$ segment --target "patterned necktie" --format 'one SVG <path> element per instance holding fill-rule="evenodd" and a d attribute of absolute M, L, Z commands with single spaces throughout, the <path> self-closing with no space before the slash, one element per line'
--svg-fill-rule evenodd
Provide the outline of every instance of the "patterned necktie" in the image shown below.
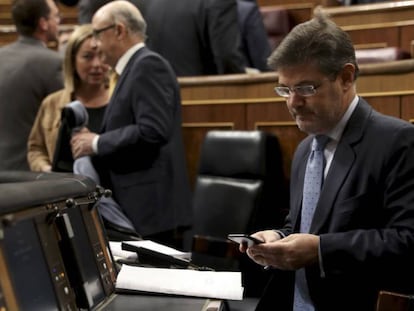
<path fill-rule="evenodd" d="M 312 150 L 308 159 L 304 180 L 302 207 L 300 230 L 301 233 L 308 233 L 310 228 L 314 213 L 318 200 L 323 181 L 325 161 L 324 158 L 324 149 L 329 140 L 329 137 L 322 135 L 317 135 L 312 142 Z M 310 298 L 304 268 L 303 268 L 296 271 L 295 280 L 294 305 L 293 311 L 311 311 L 315 310 Z"/>
<path fill-rule="evenodd" d="M 313 139 L 312 146 L 312 150 L 308 159 L 304 180 L 303 194 L 302 209 L 300 229 L 300 232 L 308 234 L 313 217 L 313 216 L 319 197 L 320 191 L 322 186 L 324 170 L 324 149 L 329 140 L 329 136 L 319 135 Z"/>

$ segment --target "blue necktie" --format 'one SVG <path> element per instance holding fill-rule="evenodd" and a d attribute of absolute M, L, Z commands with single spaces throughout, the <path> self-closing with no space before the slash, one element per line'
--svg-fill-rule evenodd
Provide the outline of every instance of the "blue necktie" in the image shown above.
<path fill-rule="evenodd" d="M 304 181 L 302 207 L 300 230 L 301 233 L 308 233 L 311 225 L 314 213 L 319 197 L 323 181 L 325 161 L 324 158 L 324 149 L 329 140 L 329 137 L 322 135 L 318 135 L 313 139 L 311 152 L 307 163 Z M 295 280 L 294 305 L 293 311 L 313 311 L 315 309 L 310 298 L 304 268 L 303 268 L 296 271 Z"/>

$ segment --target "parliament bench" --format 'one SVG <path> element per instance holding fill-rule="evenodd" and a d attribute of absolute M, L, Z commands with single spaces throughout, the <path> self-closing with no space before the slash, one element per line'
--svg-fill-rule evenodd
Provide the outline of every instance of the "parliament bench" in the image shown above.
<path fill-rule="evenodd" d="M 14 25 L 0 25 L 0 47 L 11 43 L 17 40 L 18 36 L 19 36 Z M 59 25 L 59 35 L 61 36 L 64 34 L 72 32 L 76 26 L 77 25 L 69 24 Z M 59 43 L 55 41 L 52 41 L 48 43 L 48 47 L 57 50 L 58 48 Z"/>
<path fill-rule="evenodd" d="M 345 31 L 349 34 L 356 48 L 370 48 L 397 47 L 405 51 L 411 51 L 412 41 L 414 37 L 414 1 L 410 0 L 404 1 L 395 1 L 347 6 L 333 7 L 327 7 L 319 6 L 314 10 L 320 10 L 328 16 Z"/>
<path fill-rule="evenodd" d="M 290 166 L 293 154 L 298 144 L 306 135 L 298 129 L 286 107 L 285 100 L 274 93 L 273 89 L 278 79 L 277 73 L 270 72 L 266 73 L 194 77 L 179 77 L 183 109 L 183 131 L 187 164 L 191 182 L 195 178 L 202 140 L 207 132 L 214 129 L 225 130 L 262 130 L 276 135 L 279 139 L 281 146 L 285 176 L 290 176 Z M 410 121 L 414 120 L 414 89 L 412 83 L 414 79 L 414 59 L 365 64 L 360 65 L 361 74 L 356 82 L 358 94 L 365 98 L 374 108 L 382 113 Z"/>
<path fill-rule="evenodd" d="M 78 10 L 77 6 L 72 6 L 72 7 L 64 5 L 57 1 L 57 7 L 58 5 L 60 16 L 61 14 L 61 19 L 60 24 L 78 24 Z M 12 0 L 0 0 L 0 25 L 12 25 L 14 24 L 11 13 L 12 5 Z"/>

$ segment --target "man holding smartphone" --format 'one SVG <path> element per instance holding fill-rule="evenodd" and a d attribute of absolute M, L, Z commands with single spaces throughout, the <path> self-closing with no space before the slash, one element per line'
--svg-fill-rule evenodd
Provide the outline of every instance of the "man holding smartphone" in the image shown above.
<path fill-rule="evenodd" d="M 269 304 L 275 310 L 316 311 L 374 311 L 380 289 L 410 294 L 414 292 L 414 162 L 414 126 L 408 122 L 378 113 L 364 99 L 357 95 L 355 81 L 358 75 L 358 66 L 353 45 L 347 33 L 317 11 L 313 19 L 297 26 L 291 31 L 269 58 L 269 63 L 278 73 L 278 84 L 274 91 L 286 99 L 287 107 L 301 130 L 310 134 L 299 145 L 293 158 L 290 188 L 290 210 L 283 229 L 256 232 L 252 236 L 265 242 L 249 246 L 240 244 L 240 251 L 246 252 L 251 259 L 262 266 L 271 266 L 274 276 L 256 310 L 269 310 Z M 321 135 L 327 137 L 325 146 L 319 146 Z M 315 168 L 321 168 L 319 175 Z"/>

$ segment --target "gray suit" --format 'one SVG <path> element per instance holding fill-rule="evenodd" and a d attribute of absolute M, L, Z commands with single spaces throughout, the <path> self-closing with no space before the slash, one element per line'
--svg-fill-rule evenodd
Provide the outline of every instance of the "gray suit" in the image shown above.
<path fill-rule="evenodd" d="M 39 107 L 43 99 L 49 94 L 63 87 L 61 69 L 62 65 L 62 61 L 58 53 L 46 48 L 41 41 L 32 38 L 24 37 L 20 37 L 17 41 L 9 45 L 0 48 L 0 100 L 0 170 L 29 170 L 27 159 L 27 140 Z"/>

